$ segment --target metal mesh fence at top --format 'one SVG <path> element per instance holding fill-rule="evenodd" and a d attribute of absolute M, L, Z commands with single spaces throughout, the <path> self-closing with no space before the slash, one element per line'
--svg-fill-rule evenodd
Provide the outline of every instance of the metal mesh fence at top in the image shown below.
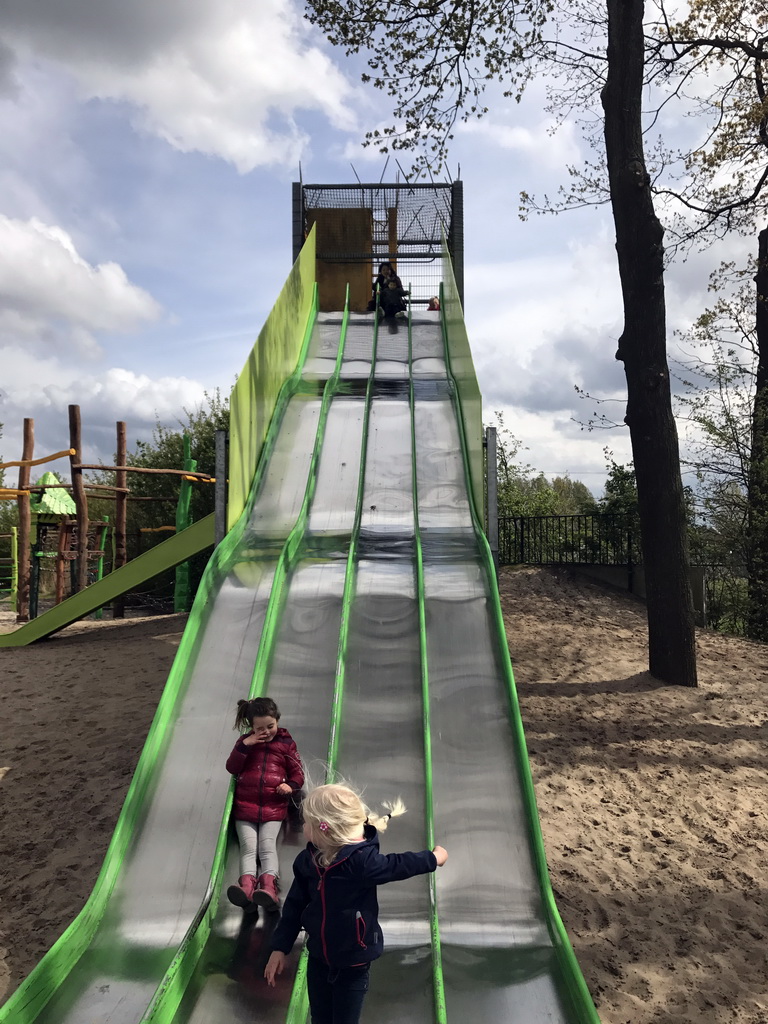
<path fill-rule="evenodd" d="M 352 308 L 359 307 L 364 291 L 370 299 L 371 283 L 380 262 L 392 261 L 405 287 L 410 289 L 412 302 L 423 305 L 438 294 L 442 273 L 443 238 L 454 260 L 457 248 L 463 248 L 461 182 L 451 184 L 303 185 L 295 195 L 294 241 L 296 252 L 314 224 L 317 228 L 317 260 L 327 268 L 318 275 L 322 297 L 331 293 L 330 280 L 340 291 L 342 278 L 352 285 Z"/>
<path fill-rule="evenodd" d="M 443 232 L 450 237 L 452 224 L 452 184 L 413 185 L 401 184 L 351 186 L 303 185 L 303 201 L 306 230 L 312 211 L 358 209 L 371 211 L 371 237 L 373 250 L 365 253 L 349 253 L 349 257 L 371 256 L 373 252 L 380 252 L 382 256 L 408 256 L 402 249 L 411 249 L 413 256 L 440 254 Z M 390 254 L 390 245 L 396 236 L 398 250 Z M 332 256 L 341 256 L 340 247 L 333 246 Z M 324 258 L 325 253 L 318 251 L 318 258 Z"/>

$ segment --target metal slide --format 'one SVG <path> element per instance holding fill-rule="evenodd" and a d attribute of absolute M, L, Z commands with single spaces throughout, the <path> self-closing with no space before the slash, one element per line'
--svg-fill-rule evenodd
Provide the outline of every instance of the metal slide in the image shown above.
<path fill-rule="evenodd" d="M 375 966 L 363 1018 L 369 1024 L 482 1020 L 507 1024 L 600 1024 L 552 900 L 490 556 L 470 496 L 463 420 L 438 314 L 417 313 L 393 333 L 367 316 L 319 314 L 297 375 L 281 393 L 243 521 L 217 549 L 207 571 L 92 902 L 0 1012 L 2 1024 L 135 1024 L 139 1022 L 305 1024 L 307 1013 L 300 948 L 280 985 L 270 990 L 261 979 L 273 917 L 246 918 L 221 895 L 238 874 L 237 845 L 227 824 L 232 791 L 223 765 L 235 739 L 232 727 L 238 697 L 267 693 L 276 700 L 316 783 L 330 766 L 363 788 L 370 806 L 400 794 L 410 809 L 383 838 L 384 850 L 447 846 L 451 859 L 438 873 L 379 889 L 387 952 Z M 287 886 L 301 834 L 288 826 L 281 849 L 281 874 Z"/>

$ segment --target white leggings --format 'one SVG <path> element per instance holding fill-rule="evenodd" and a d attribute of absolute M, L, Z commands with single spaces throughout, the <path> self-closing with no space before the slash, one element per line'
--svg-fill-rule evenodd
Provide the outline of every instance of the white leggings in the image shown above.
<path fill-rule="evenodd" d="M 276 843 L 283 821 L 269 821 L 260 824 L 237 820 L 236 827 L 240 848 L 240 876 L 248 875 L 271 874 L 277 876 L 279 870 Z M 260 872 L 256 867 L 260 862 Z"/>

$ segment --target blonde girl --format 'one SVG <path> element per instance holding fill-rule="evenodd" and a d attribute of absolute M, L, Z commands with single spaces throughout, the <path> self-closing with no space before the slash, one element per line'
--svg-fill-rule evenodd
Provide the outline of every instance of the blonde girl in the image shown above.
<path fill-rule="evenodd" d="M 293 863 L 294 880 L 285 901 L 282 917 L 271 939 L 272 952 L 264 973 L 269 984 L 273 986 L 302 927 L 308 932 L 308 961 L 307 980 L 312 1024 L 357 1024 L 368 985 L 370 963 L 383 953 L 383 940 L 378 918 L 377 885 L 432 872 L 447 861 L 447 850 L 437 845 L 432 851 L 380 854 L 378 832 L 386 828 L 390 818 L 406 812 L 401 800 L 386 805 L 388 813 L 380 817 L 372 815 L 355 791 L 346 785 L 330 784 L 313 789 L 303 802 L 304 828 L 307 846 Z"/>

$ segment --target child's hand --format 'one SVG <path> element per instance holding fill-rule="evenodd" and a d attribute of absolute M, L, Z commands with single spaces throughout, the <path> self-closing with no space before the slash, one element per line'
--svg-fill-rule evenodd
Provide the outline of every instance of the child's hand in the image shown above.
<path fill-rule="evenodd" d="M 273 951 L 269 959 L 265 968 L 264 976 L 270 986 L 274 986 L 277 975 L 281 974 L 285 966 L 286 956 L 282 951 Z"/>
<path fill-rule="evenodd" d="M 244 745 L 249 746 L 254 745 L 259 742 L 257 737 L 255 733 L 251 733 L 244 737 L 242 741 Z"/>
<path fill-rule="evenodd" d="M 435 856 L 437 863 L 438 867 L 444 865 L 448 858 L 448 854 L 446 850 L 442 847 L 438 845 L 434 847 L 432 851 Z"/>
<path fill-rule="evenodd" d="M 291 786 L 286 783 L 282 783 L 276 788 L 276 792 L 280 795 L 287 796 L 291 795 L 293 791 Z"/>

